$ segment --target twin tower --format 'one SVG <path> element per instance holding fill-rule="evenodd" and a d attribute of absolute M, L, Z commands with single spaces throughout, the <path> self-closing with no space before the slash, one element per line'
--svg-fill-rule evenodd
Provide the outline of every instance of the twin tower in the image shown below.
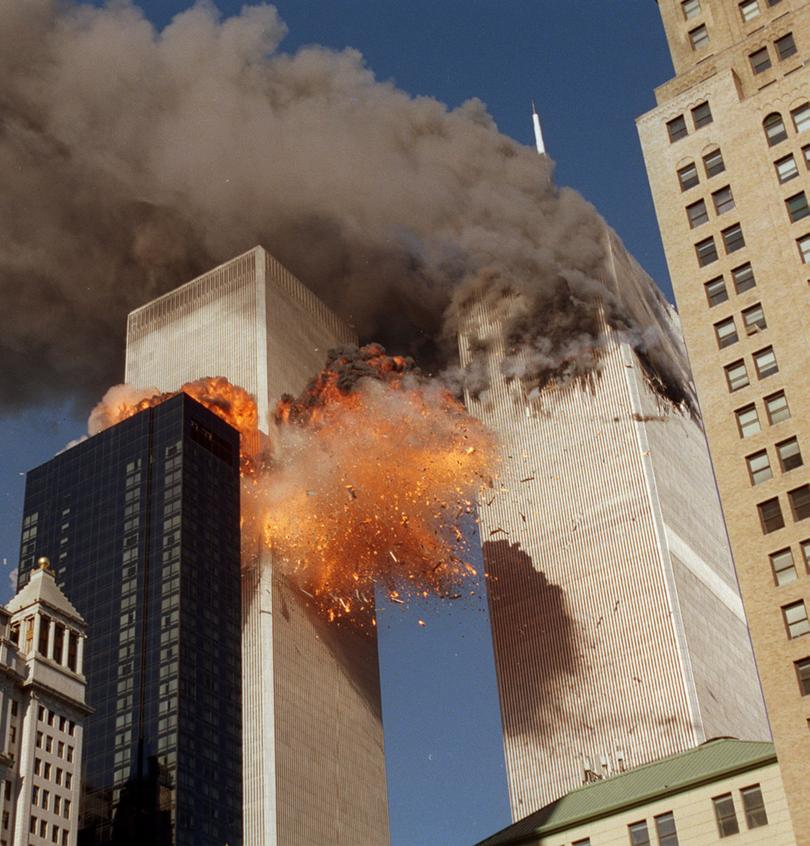
<path fill-rule="evenodd" d="M 504 345 L 499 326 L 483 308 L 473 307 L 458 340 L 462 363 L 470 358 L 470 337 L 486 338 L 490 387 L 480 398 L 467 397 L 468 410 L 497 432 L 504 458 L 502 476 L 480 514 L 512 816 L 519 819 L 582 784 L 695 746 L 711 737 L 768 738 L 767 722 L 700 420 L 663 397 L 639 357 L 622 337 L 608 329 L 600 369 L 587 384 L 547 387 L 538 393 L 503 378 L 497 362 Z M 241 539 L 241 656 L 243 840 L 245 846 L 385 845 L 389 838 L 376 637 L 329 625 L 310 613 L 297 590 L 274 570 L 258 539 L 243 535 Z M 222 375 L 257 396 L 261 429 L 269 430 L 273 405 L 283 392 L 296 394 L 323 365 L 328 348 L 357 341 L 355 334 L 260 246 L 131 313 L 127 324 L 126 383 L 168 391 L 204 376 Z M 604 281 L 615 299 L 640 290 L 649 301 L 660 300 L 653 284 L 609 231 L 604 233 L 611 271 Z M 688 370 L 675 321 L 664 307 L 651 311 L 670 344 L 675 369 Z M 157 757 L 156 784 L 173 784 L 171 766 Z M 194 844 L 220 843 L 197 826 Z M 146 437 L 157 437 L 163 424 L 156 416 Z M 37 491 L 27 489 L 26 514 L 33 508 Z M 223 598 L 211 595 L 210 614 L 217 614 Z M 227 624 L 211 619 L 227 635 Z"/>

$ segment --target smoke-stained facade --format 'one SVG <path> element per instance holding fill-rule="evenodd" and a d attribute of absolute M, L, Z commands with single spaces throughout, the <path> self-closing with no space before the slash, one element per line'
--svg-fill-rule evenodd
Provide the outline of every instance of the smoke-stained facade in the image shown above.
<path fill-rule="evenodd" d="M 746 625 L 701 424 L 686 404 L 675 406 L 622 333 L 607 330 L 598 368 L 586 379 L 537 389 L 519 378 L 504 377 L 501 365 L 507 351 L 499 322 L 484 304 L 471 306 L 460 342 L 463 363 L 471 361 L 471 347 L 486 347 L 490 390 L 467 400 L 469 410 L 494 429 L 501 440 L 504 467 L 498 484 L 481 502 L 480 514 L 512 814 L 517 820 L 589 780 L 673 754 L 720 734 L 758 740 L 769 735 Z M 653 285 L 611 232 L 605 232 L 608 286 L 614 297 L 634 296 L 640 288 L 649 302 L 662 300 Z M 670 339 L 671 373 L 688 372 L 675 318 L 658 307 L 662 338 Z"/>
<path fill-rule="evenodd" d="M 78 843 L 82 846 L 122 844 L 165 846 L 237 846 L 242 843 L 239 507 L 239 433 L 190 398 L 183 394 L 134 416 L 64 452 L 27 474 L 19 583 L 26 584 L 37 556 L 50 557 L 58 580 L 88 624 L 88 636 L 84 659 L 88 703 L 93 710 L 86 720 L 83 769 L 84 777 Z"/>
<path fill-rule="evenodd" d="M 272 559 L 246 523 L 242 539 L 242 613 L 245 842 L 257 846 L 320 846 L 324 844 L 386 844 L 389 839 L 376 637 L 347 627 L 325 625 L 308 606 L 306 597 L 272 568 Z M 177 389 L 183 382 L 211 375 L 222 375 L 256 395 L 261 429 L 268 432 L 274 403 L 285 392 L 298 393 L 323 365 L 328 348 L 357 341 L 352 331 L 260 246 L 131 313 L 127 331 L 126 382 L 137 387 L 155 387 L 164 391 Z"/>

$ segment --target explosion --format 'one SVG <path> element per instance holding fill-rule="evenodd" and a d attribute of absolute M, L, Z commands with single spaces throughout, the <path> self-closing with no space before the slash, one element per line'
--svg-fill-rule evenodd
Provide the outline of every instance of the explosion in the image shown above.
<path fill-rule="evenodd" d="M 255 400 L 245 391 L 220 377 L 199 380 L 180 387 L 242 433 L 243 520 L 248 531 L 257 531 L 280 570 L 290 577 L 330 621 L 345 617 L 359 624 L 372 623 L 375 588 L 383 585 L 392 601 L 401 603 L 414 595 L 455 597 L 465 578 L 476 573 L 467 560 L 468 545 L 462 528 L 473 519 L 473 502 L 480 487 L 489 482 L 497 459 L 494 438 L 443 386 L 421 375 L 409 357 L 388 356 L 380 345 L 332 350 L 325 366 L 298 398 L 285 395 L 277 405 L 270 454 L 259 457 L 256 449 L 259 435 Z M 109 426 L 173 396 L 119 386 L 110 390 L 91 416 L 91 431 Z"/>

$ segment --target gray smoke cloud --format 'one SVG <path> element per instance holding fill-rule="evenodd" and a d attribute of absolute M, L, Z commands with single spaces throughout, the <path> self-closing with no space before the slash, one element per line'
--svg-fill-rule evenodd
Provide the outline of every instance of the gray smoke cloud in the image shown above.
<path fill-rule="evenodd" d="M 246 6 L 238 16 L 222 19 L 212 4 L 198 3 L 158 32 L 136 6 L 121 2 L 99 8 L 52 0 L 0 3 L 0 283 L 5 308 L 0 385 L 6 409 L 72 397 L 84 402 L 120 378 L 126 312 L 259 242 L 358 330 L 362 340 L 383 342 L 390 351 L 412 354 L 424 368 L 434 371 L 452 361 L 452 337 L 465 303 L 475 295 L 495 300 L 526 295 L 507 326 L 511 344 L 529 346 L 539 369 L 576 368 L 580 350 L 585 368 L 599 339 L 598 302 L 607 298 L 609 319 L 641 340 L 655 334 L 652 350 L 659 346 L 663 299 L 634 310 L 598 282 L 606 260 L 604 225 L 592 206 L 573 191 L 554 187 L 550 163 L 500 133 L 480 101 L 472 99 L 453 111 L 427 96 L 415 98 L 374 77 L 358 52 L 307 47 L 290 56 L 277 51 L 287 29 L 271 5 Z"/>

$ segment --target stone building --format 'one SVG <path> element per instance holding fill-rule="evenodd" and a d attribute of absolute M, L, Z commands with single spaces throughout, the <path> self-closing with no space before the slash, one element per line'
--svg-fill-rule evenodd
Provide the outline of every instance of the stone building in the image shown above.
<path fill-rule="evenodd" d="M 637 121 L 656 211 L 691 362 L 773 734 L 799 843 L 810 844 L 810 483 L 810 411 L 808 331 L 810 308 L 810 206 L 808 202 L 810 145 L 810 2 L 799 0 L 660 0 L 659 5 L 676 76 L 655 90 L 657 106 Z"/>

